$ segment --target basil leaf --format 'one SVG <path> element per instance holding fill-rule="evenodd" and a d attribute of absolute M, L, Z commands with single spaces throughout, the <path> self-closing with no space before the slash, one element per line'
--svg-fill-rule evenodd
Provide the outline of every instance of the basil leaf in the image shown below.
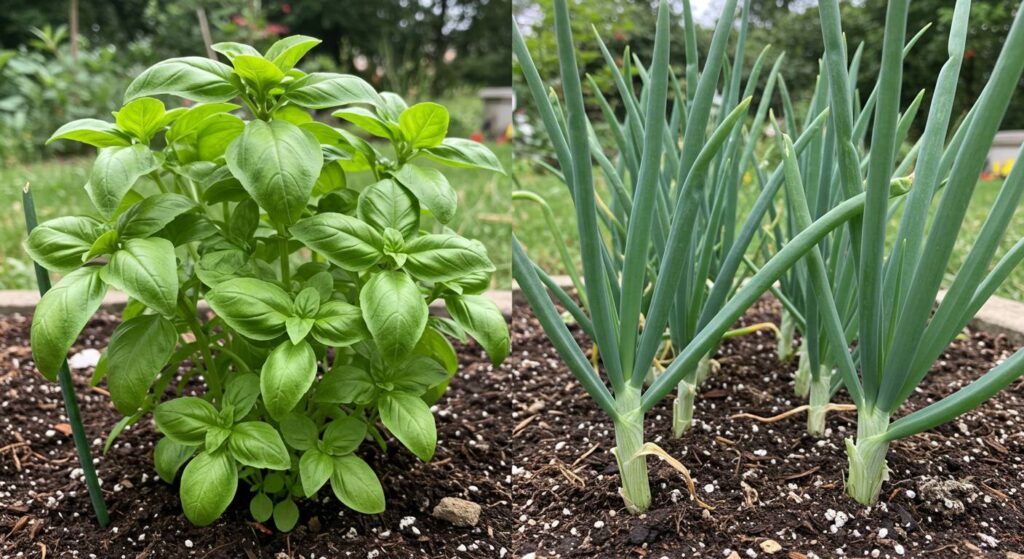
<path fill-rule="evenodd" d="M 427 356 L 415 356 L 400 365 L 389 370 L 387 381 L 391 383 L 396 391 L 408 392 L 416 394 L 420 394 L 427 390 L 448 380 L 450 376 L 443 364 L 436 360 Z"/>
<path fill-rule="evenodd" d="M 85 326 L 99 307 L 107 290 L 106 286 L 100 278 L 100 267 L 83 267 L 69 273 L 41 297 L 34 314 L 31 329 L 31 347 L 36 366 L 45 377 L 52 381 L 56 380 L 57 372 L 66 358 L 67 353 Z"/>
<path fill-rule="evenodd" d="M 94 163 L 86 189 L 91 201 L 104 217 L 111 218 L 115 215 L 123 198 L 141 177 L 159 169 L 161 163 L 147 146 L 139 144 L 128 146 L 121 146 L 101 148 Z"/>
<path fill-rule="evenodd" d="M 164 104 L 160 100 L 149 97 L 141 97 L 126 104 L 118 111 L 114 112 L 115 121 L 118 128 L 130 134 L 144 144 L 148 144 L 153 135 L 166 125 L 165 117 L 166 111 Z"/>
<path fill-rule="evenodd" d="M 456 323 L 477 340 L 487 353 L 492 363 L 496 366 L 502 362 L 508 356 L 510 349 L 510 340 L 507 324 L 500 310 L 492 300 L 485 296 L 477 295 L 466 295 L 445 297 L 446 308 Z"/>
<path fill-rule="evenodd" d="M 251 410 L 255 404 L 260 394 L 259 379 L 258 375 L 251 373 L 240 373 L 233 376 L 226 382 L 223 400 L 225 406 L 229 405 L 233 407 L 237 418 L 241 418 L 247 415 Z"/>
<path fill-rule="evenodd" d="M 117 231 L 122 238 L 145 238 L 157 233 L 181 214 L 194 210 L 198 207 L 194 201 L 184 195 L 173 193 L 159 193 L 148 197 L 128 208 L 119 218 L 117 224 Z"/>
<path fill-rule="evenodd" d="M 363 319 L 361 310 L 356 306 L 340 301 L 329 301 L 320 306 L 313 325 L 312 335 L 318 341 L 326 345 L 337 348 L 346 347 L 369 338 L 369 333 Z"/>
<path fill-rule="evenodd" d="M 245 124 L 243 120 L 232 114 L 219 113 L 206 118 L 197 126 L 195 134 L 196 144 L 196 154 L 201 161 L 215 161 L 225 154 L 228 148 L 243 132 L 245 128 Z"/>
<path fill-rule="evenodd" d="M 236 278 L 240 275 L 247 275 L 250 258 L 249 254 L 236 248 L 208 252 L 202 255 L 196 266 L 196 274 L 203 283 L 210 287 L 215 287 L 225 282 Z"/>
<path fill-rule="evenodd" d="M 502 174 L 506 174 L 499 160 L 485 145 L 471 140 L 459 138 L 446 138 L 440 145 L 425 149 L 423 153 L 429 158 L 453 167 L 464 168 L 478 168 L 492 171 Z"/>
<path fill-rule="evenodd" d="M 275 526 L 280 532 L 288 532 L 294 528 L 298 521 L 299 517 L 299 513 L 297 505 L 289 498 L 288 498 L 276 504 L 274 508 L 273 515 Z"/>
<path fill-rule="evenodd" d="M 403 111 L 398 118 L 403 138 L 415 149 L 436 147 L 441 144 L 447 134 L 449 123 L 449 112 L 442 106 L 436 103 L 427 102 L 416 104 Z"/>
<path fill-rule="evenodd" d="M 431 234 L 418 237 L 408 242 L 404 250 L 408 257 L 404 268 L 421 281 L 442 282 L 458 278 L 468 274 L 479 272 L 492 272 L 495 268 L 488 258 L 484 246 L 480 242 L 455 235 Z"/>
<path fill-rule="evenodd" d="M 165 135 L 165 136 L 170 143 L 195 133 L 201 123 L 211 115 L 230 112 L 240 108 L 239 105 L 228 103 L 210 103 L 196 105 L 190 108 L 176 120 Z"/>
<path fill-rule="evenodd" d="M 212 50 L 225 56 L 229 61 L 233 60 L 236 56 L 244 55 L 261 56 L 258 50 L 249 45 L 235 42 L 218 42 L 210 46 Z"/>
<path fill-rule="evenodd" d="M 340 365 L 334 367 L 326 373 L 318 385 L 314 397 L 314 402 L 331 404 L 346 403 L 352 403 L 366 405 L 373 403 L 377 399 L 378 389 L 374 380 L 368 371 L 349 365 Z"/>
<path fill-rule="evenodd" d="M 299 463 L 299 471 L 302 486 L 305 496 L 310 497 L 315 495 L 331 477 L 334 471 L 334 462 L 332 457 L 315 448 L 309 448 L 301 457 Z"/>
<path fill-rule="evenodd" d="M 154 449 L 154 465 L 157 472 L 161 479 L 168 483 L 173 483 L 181 466 L 191 458 L 195 452 L 196 447 L 184 445 L 175 442 L 169 438 L 164 437 L 159 440 Z"/>
<path fill-rule="evenodd" d="M 457 195 L 445 176 L 437 169 L 419 166 L 410 163 L 402 166 L 393 176 L 397 180 L 413 194 L 425 208 L 429 209 L 437 220 L 442 223 L 449 223 L 454 216 L 457 206 Z"/>
<path fill-rule="evenodd" d="M 175 348 L 178 335 L 173 323 L 160 315 L 141 315 L 126 321 L 119 325 L 111 337 L 106 351 L 108 384 L 111 398 L 116 408 L 124 415 L 130 415 L 138 410 L 146 400 L 150 387 L 170 358 Z"/>
<path fill-rule="evenodd" d="M 213 452 L 217 450 L 227 441 L 231 434 L 231 430 L 217 425 L 209 427 L 205 435 L 204 450 L 208 452 Z"/>
<path fill-rule="evenodd" d="M 92 260 L 101 255 L 115 253 L 118 249 L 119 236 L 117 230 L 111 229 L 99 236 L 92 244 L 88 252 L 82 258 L 83 262 L 87 262 Z"/>
<path fill-rule="evenodd" d="M 240 136 L 228 148 L 225 155 L 227 163 L 232 173 L 247 191 L 274 221 L 292 225 L 299 217 L 305 208 L 323 164 L 322 152 L 314 136 L 295 125 L 285 121 L 266 122 L 257 120 L 248 123 Z"/>
<path fill-rule="evenodd" d="M 310 318 L 304 318 L 296 316 L 291 316 L 286 319 L 286 331 L 291 341 L 296 344 L 303 341 L 314 325 L 314 319 Z"/>
<path fill-rule="evenodd" d="M 336 497 L 345 505 L 353 510 L 365 514 L 377 514 L 383 512 L 385 508 L 384 494 L 378 478 L 370 466 L 360 458 L 353 455 L 333 457 L 333 470 L 330 480 L 332 489 Z"/>
<path fill-rule="evenodd" d="M 280 39 L 276 42 L 266 51 L 265 58 L 270 61 L 284 72 L 291 70 L 304 55 L 310 50 L 322 42 L 320 40 L 312 37 L 300 35 L 295 35 Z"/>
<path fill-rule="evenodd" d="M 284 72 L 271 62 L 259 55 L 237 55 L 230 60 L 236 73 L 246 82 L 252 86 L 259 94 L 264 94 L 277 85 L 284 79 Z"/>
<path fill-rule="evenodd" d="M 142 239 L 128 239 L 123 244 L 123 248 L 114 253 L 107 266 L 103 268 L 101 276 L 106 283 L 125 292 L 135 299 L 166 316 L 173 317 L 176 313 L 178 290 L 178 279 L 176 259 L 173 244 L 168 240 L 156 237 Z"/>
<path fill-rule="evenodd" d="M 313 109 L 322 109 L 350 104 L 363 103 L 377 106 L 383 103 L 376 91 L 364 80 L 356 76 L 330 73 L 311 73 L 292 82 L 286 89 L 284 97 L 297 105 Z"/>
<path fill-rule="evenodd" d="M 363 130 L 375 136 L 391 140 L 396 138 L 400 132 L 394 125 L 386 120 L 379 117 L 376 113 L 361 107 L 350 107 L 333 112 L 332 116 L 348 121 Z"/>
<path fill-rule="evenodd" d="M 207 430 L 211 427 L 218 426 L 218 414 L 215 408 L 209 402 L 197 397 L 183 397 L 161 403 L 154 410 L 153 414 L 157 429 L 166 436 L 179 444 L 190 446 L 198 446 L 204 444 Z"/>
<path fill-rule="evenodd" d="M 250 502 L 249 509 L 253 518 L 259 522 L 265 522 L 271 518 L 274 505 L 270 498 L 265 493 L 261 492 L 253 496 Z"/>
<path fill-rule="evenodd" d="M 434 417 L 426 403 L 416 395 L 404 392 L 394 392 L 383 395 L 378 402 L 381 421 L 388 430 L 407 448 L 423 461 L 428 461 L 432 458 L 436 448 L 437 435 Z"/>
<path fill-rule="evenodd" d="M 206 300 L 217 315 L 222 318 L 232 328 L 244 336 L 256 340 L 271 340 L 277 338 L 284 330 L 285 321 L 292 312 L 292 301 L 286 292 L 275 284 L 252 278 L 235 278 L 218 284 L 207 293 Z"/>
<path fill-rule="evenodd" d="M 72 121 L 57 129 L 45 143 L 48 144 L 61 139 L 71 140 L 101 148 L 115 146 L 127 146 L 131 144 L 130 138 L 113 124 L 102 120 L 89 118 Z"/>
<path fill-rule="evenodd" d="M 180 496 L 184 512 L 189 521 L 196 526 L 205 526 L 210 524 L 222 515 L 234 498 L 238 483 L 238 476 L 236 463 L 227 452 L 221 451 L 216 453 L 202 452 L 185 467 L 180 486 Z"/>
<path fill-rule="evenodd" d="M 298 412 L 293 412 L 286 416 L 280 423 L 281 432 L 285 442 L 294 449 L 302 451 L 307 450 L 315 446 L 319 439 L 319 432 L 317 426 L 310 417 Z"/>
<path fill-rule="evenodd" d="M 428 307 L 417 286 L 408 275 L 400 271 L 383 271 L 373 276 L 366 284 L 360 293 L 360 305 L 364 320 L 382 356 L 395 362 L 409 353 L 419 340 L 425 328 L 429 312 Z"/>
<path fill-rule="evenodd" d="M 357 212 L 360 218 L 380 231 L 384 230 L 389 227 L 400 231 L 404 237 L 408 238 L 418 230 L 419 224 L 419 204 L 410 192 L 394 181 L 389 179 L 385 179 L 371 185 L 363 190 L 359 198 Z"/>
<path fill-rule="evenodd" d="M 402 97 L 395 93 L 385 91 L 380 93 L 380 96 L 383 101 L 383 106 L 380 107 L 389 119 L 392 120 L 397 121 L 400 114 L 409 107 Z"/>
<path fill-rule="evenodd" d="M 360 419 L 352 416 L 335 420 L 328 424 L 324 432 L 323 441 L 323 450 L 334 457 L 352 453 L 360 446 L 367 434 L 367 425 Z"/>
<path fill-rule="evenodd" d="M 231 213 L 228 225 L 228 235 L 235 241 L 243 245 L 249 245 L 252 240 L 259 225 L 260 219 L 260 214 L 259 207 L 255 201 L 251 199 L 246 199 L 237 205 Z"/>
<path fill-rule="evenodd" d="M 228 440 L 228 446 L 232 456 L 241 464 L 259 468 L 278 470 L 286 470 L 290 468 L 291 462 L 290 456 L 277 430 L 268 423 L 257 421 L 249 421 L 236 424 L 232 427 L 230 436 Z"/>
<path fill-rule="evenodd" d="M 232 69 L 222 63 L 206 58 L 193 56 L 167 59 L 150 67 L 129 84 L 125 94 L 125 100 L 130 101 L 139 97 L 169 94 L 200 102 L 220 102 L 230 100 L 239 94 L 238 90 L 232 82 Z"/>
<path fill-rule="evenodd" d="M 312 217 L 301 220 L 290 228 L 291 235 L 309 248 L 322 254 L 335 265 L 347 271 L 358 272 L 364 271 L 378 262 L 382 256 L 383 241 L 379 233 L 370 226 L 356 218 L 337 213 L 322 213 Z"/>
<path fill-rule="evenodd" d="M 294 344 L 289 341 L 284 341 L 271 352 L 261 370 L 261 391 L 264 403 L 271 417 L 279 420 L 288 414 L 298 403 L 310 388 L 316 376 L 316 357 L 310 345 L 305 342 Z"/>
<path fill-rule="evenodd" d="M 49 220 L 35 227 L 29 235 L 25 247 L 27 253 L 34 261 L 47 270 L 63 273 L 81 266 L 86 255 L 95 241 L 103 232 L 102 224 L 93 218 L 82 216 L 66 216 Z"/>

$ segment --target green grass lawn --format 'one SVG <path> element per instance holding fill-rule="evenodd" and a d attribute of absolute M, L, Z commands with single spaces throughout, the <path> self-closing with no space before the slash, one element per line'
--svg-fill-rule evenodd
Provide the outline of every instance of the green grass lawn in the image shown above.
<path fill-rule="evenodd" d="M 27 183 L 31 184 L 40 221 L 68 214 L 95 214 L 83 187 L 88 178 L 91 162 L 90 158 L 52 161 L 0 169 L 0 205 L 4 210 L 0 215 L 0 289 L 35 289 L 34 271 L 22 247 L 26 236 L 21 199 L 21 189 Z M 494 281 L 495 287 L 508 288 L 511 284 L 511 248 L 509 243 L 512 221 L 507 212 L 511 189 L 511 179 L 491 172 L 438 166 L 442 168 L 459 196 L 459 207 L 455 218 L 448 226 L 464 236 L 481 240 L 498 269 Z M 506 168 L 511 168 L 512 150 L 510 145 L 490 145 Z"/>
<path fill-rule="evenodd" d="M 521 162 L 515 168 L 519 188 L 537 193 L 548 201 L 560 226 L 561 230 L 579 269 L 578 250 L 574 210 L 568 190 L 559 179 L 543 171 L 534 171 Z M 514 231 L 530 256 L 544 269 L 553 274 L 564 274 L 565 270 L 553 241 L 553 237 L 544 225 L 543 215 L 536 204 L 526 201 L 518 201 L 513 204 Z M 978 184 L 973 197 L 951 260 L 945 284 L 950 282 L 952 275 L 962 264 L 997 196 L 1001 181 L 983 181 Z M 995 294 L 1024 302 L 1024 266 L 1020 266 Z M 1024 236 L 1024 217 L 1017 217 L 1011 224 L 996 255 L 996 260 L 1018 240 Z M 595 168 L 595 178 L 598 190 L 603 192 L 605 187 L 600 177 L 600 171 Z M 895 221 L 891 229 L 895 233 Z"/>

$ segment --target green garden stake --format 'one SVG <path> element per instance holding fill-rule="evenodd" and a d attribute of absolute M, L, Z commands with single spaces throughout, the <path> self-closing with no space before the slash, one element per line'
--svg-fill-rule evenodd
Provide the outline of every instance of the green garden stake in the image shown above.
<path fill-rule="evenodd" d="M 65 359 L 58 374 L 63 399 L 69 422 L 72 428 L 73 438 L 97 520 L 101 527 L 107 527 L 110 522 L 106 504 L 98 480 L 81 417 L 69 368 Z M 31 233 L 38 223 L 29 184 L 23 188 L 23 204 L 28 234 Z M 36 262 L 34 266 L 40 295 L 45 294 L 51 287 L 50 278 L 47 271 Z"/>

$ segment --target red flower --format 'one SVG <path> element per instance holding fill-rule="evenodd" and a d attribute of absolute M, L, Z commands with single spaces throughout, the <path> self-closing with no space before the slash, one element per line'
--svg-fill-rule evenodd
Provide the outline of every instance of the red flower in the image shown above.
<path fill-rule="evenodd" d="M 481 144 L 484 140 L 484 139 L 483 135 L 479 132 L 475 132 L 470 135 L 470 139 L 477 142 L 481 142 Z"/>

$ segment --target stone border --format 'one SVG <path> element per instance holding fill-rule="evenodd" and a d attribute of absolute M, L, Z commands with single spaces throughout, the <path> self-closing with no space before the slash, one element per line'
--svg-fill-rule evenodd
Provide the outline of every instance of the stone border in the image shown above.
<path fill-rule="evenodd" d="M 31 314 L 40 298 L 38 292 L 26 290 L 0 290 L 0 315 L 15 314 Z M 493 300 L 506 318 L 511 317 L 512 311 L 512 292 L 508 290 L 490 290 L 484 294 Z M 107 294 L 100 308 L 108 311 L 117 312 L 124 308 L 128 300 L 127 295 L 121 292 L 110 290 Z M 445 313 L 443 301 L 435 301 L 431 306 L 431 313 L 436 315 Z M 200 305 L 205 305 L 205 301 L 201 301 Z"/>

